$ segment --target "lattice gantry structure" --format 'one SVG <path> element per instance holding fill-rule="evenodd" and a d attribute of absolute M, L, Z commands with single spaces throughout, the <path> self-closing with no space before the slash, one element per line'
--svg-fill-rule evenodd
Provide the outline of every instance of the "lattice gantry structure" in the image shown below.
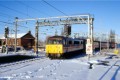
<path fill-rule="evenodd" d="M 93 23 L 94 19 L 92 15 L 88 14 L 86 15 L 80 15 L 66 16 L 51 17 L 45 18 L 39 18 L 25 19 L 20 19 L 16 18 L 15 22 L 16 20 L 16 25 L 18 22 L 31 21 L 36 21 L 35 30 L 36 39 L 35 43 L 36 41 L 35 47 L 36 45 L 36 53 L 38 53 L 38 38 L 39 34 L 38 36 L 39 27 L 52 26 L 57 26 L 64 25 L 69 24 L 67 25 L 80 24 L 87 24 L 88 26 L 88 38 L 92 39 L 91 40 L 91 43 L 93 43 Z M 17 25 L 16 26 L 17 28 Z"/>

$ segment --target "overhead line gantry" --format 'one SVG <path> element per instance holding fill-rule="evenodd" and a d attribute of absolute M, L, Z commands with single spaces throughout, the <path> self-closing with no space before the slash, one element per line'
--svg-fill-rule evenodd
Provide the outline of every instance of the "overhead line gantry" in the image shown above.
<path fill-rule="evenodd" d="M 16 18 L 15 23 L 16 21 L 16 34 L 17 32 L 17 26 L 18 22 L 31 21 L 36 21 L 35 30 L 35 42 L 36 50 L 36 54 L 38 54 L 38 35 L 39 27 L 48 26 L 57 26 L 64 25 L 69 24 L 67 25 L 80 24 L 87 24 L 88 26 L 88 38 L 90 39 L 92 46 L 93 44 L 93 23 L 94 19 L 92 15 L 88 14 L 84 15 L 80 15 L 66 16 L 51 17 L 45 18 L 38 18 L 24 19 L 20 19 Z M 15 43 L 15 48 L 16 46 L 16 41 Z"/>

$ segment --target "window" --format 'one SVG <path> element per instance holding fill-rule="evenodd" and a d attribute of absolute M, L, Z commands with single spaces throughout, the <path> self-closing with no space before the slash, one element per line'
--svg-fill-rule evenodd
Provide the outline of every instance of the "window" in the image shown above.
<path fill-rule="evenodd" d="M 64 39 L 63 41 L 63 45 L 66 45 L 66 43 Z"/>
<path fill-rule="evenodd" d="M 83 41 L 81 41 L 81 44 L 83 44 Z"/>
<path fill-rule="evenodd" d="M 72 41 L 70 41 L 67 43 L 71 45 L 72 43 Z"/>
<path fill-rule="evenodd" d="M 19 45 L 19 40 L 17 38 L 17 45 Z"/>
<path fill-rule="evenodd" d="M 56 40 L 48 40 L 47 44 L 62 44 L 62 40 L 58 40 L 54 39 Z"/>
<path fill-rule="evenodd" d="M 80 44 L 80 42 L 78 41 L 74 41 L 74 44 Z"/>

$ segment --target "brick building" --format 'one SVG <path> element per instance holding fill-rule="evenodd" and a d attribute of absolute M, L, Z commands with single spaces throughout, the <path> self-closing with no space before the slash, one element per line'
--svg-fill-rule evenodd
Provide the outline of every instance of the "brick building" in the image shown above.
<path fill-rule="evenodd" d="M 34 48 L 35 40 L 34 36 L 32 35 L 30 31 L 27 33 L 17 34 L 17 46 L 22 47 L 25 49 L 30 49 Z M 15 34 L 9 34 L 8 40 L 7 41 L 8 47 L 14 47 L 15 45 Z M 3 34 L 2 36 L 1 34 L 0 39 L 0 46 L 5 45 L 6 45 L 6 40 Z"/>

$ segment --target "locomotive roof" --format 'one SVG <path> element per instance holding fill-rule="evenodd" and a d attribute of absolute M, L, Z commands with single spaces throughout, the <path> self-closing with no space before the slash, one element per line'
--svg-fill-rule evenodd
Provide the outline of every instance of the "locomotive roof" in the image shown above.
<path fill-rule="evenodd" d="M 67 38 L 72 39 L 72 38 L 61 36 L 51 36 L 53 37 L 49 37 L 48 39 L 53 38 L 60 38 L 64 39 Z"/>
<path fill-rule="evenodd" d="M 61 36 L 52 36 L 47 39 L 55 39 L 56 38 L 63 39 L 76 40 L 83 40 L 85 39 L 77 38 L 73 38 Z"/>

